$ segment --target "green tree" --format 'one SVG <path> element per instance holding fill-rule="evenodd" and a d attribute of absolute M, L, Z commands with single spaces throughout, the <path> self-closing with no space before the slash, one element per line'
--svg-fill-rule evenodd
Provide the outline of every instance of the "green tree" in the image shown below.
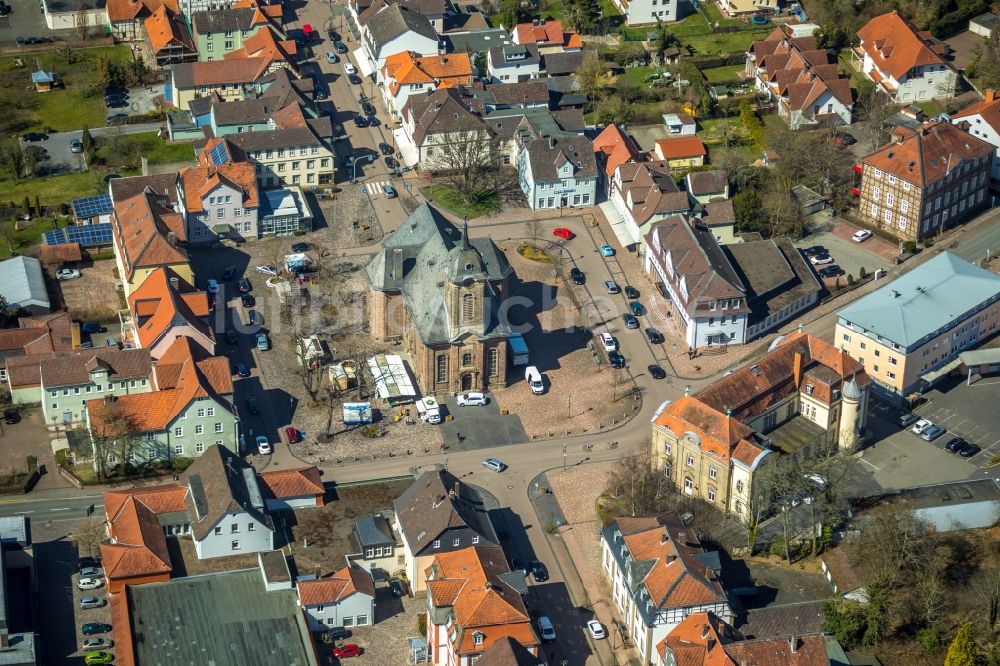
<path fill-rule="evenodd" d="M 43 213 L 42 207 L 40 201 L 39 195 L 36 194 L 34 203 L 35 213 L 37 216 L 41 216 Z"/>
<path fill-rule="evenodd" d="M 84 125 L 82 130 L 81 137 L 81 142 L 85 151 L 89 151 L 93 143 L 93 139 L 88 127 Z"/>
<path fill-rule="evenodd" d="M 823 607 L 824 619 L 823 630 L 833 635 L 844 648 L 849 650 L 861 645 L 867 629 L 866 611 L 862 605 L 854 601 L 842 600 L 844 601 L 827 601 Z"/>
<path fill-rule="evenodd" d="M 17 319 L 16 310 L 10 306 L 6 299 L 3 295 L 0 295 L 0 328 L 6 328 L 16 323 Z"/>
<path fill-rule="evenodd" d="M 28 215 L 32 215 L 32 208 L 29 196 L 25 195 L 23 203 L 23 207 L 24 213 Z"/>
<path fill-rule="evenodd" d="M 488 70 L 488 62 L 486 52 L 478 52 L 474 58 L 474 64 L 479 77 L 486 77 Z"/>
<path fill-rule="evenodd" d="M 748 101 L 745 100 L 740 103 L 740 115 L 741 123 L 748 133 L 756 148 L 760 149 L 764 149 L 764 138 L 763 125 Z"/>
<path fill-rule="evenodd" d="M 498 24 L 508 31 L 513 30 L 514 26 L 518 23 L 520 16 L 520 0 L 501 0 L 500 6 L 496 16 Z"/>
<path fill-rule="evenodd" d="M 581 65 L 576 72 L 577 82 L 580 88 L 580 92 L 588 97 L 593 103 L 602 97 L 605 85 L 604 74 L 604 66 L 597 51 L 588 50 Z"/>
<path fill-rule="evenodd" d="M 977 649 L 974 639 L 972 627 L 970 623 L 965 623 L 959 629 L 955 638 L 949 646 L 946 657 L 944 662 L 944 666 L 979 666 L 982 662 Z"/>
<path fill-rule="evenodd" d="M 733 207 L 738 231 L 760 231 L 764 225 L 762 210 L 763 200 L 760 192 L 755 189 L 748 189 L 736 193 L 733 199 Z"/>

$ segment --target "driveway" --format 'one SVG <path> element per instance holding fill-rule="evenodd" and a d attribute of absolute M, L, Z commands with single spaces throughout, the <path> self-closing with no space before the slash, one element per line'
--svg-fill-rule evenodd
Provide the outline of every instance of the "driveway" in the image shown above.
<path fill-rule="evenodd" d="M 896 245 L 874 235 L 863 243 L 855 243 L 851 237 L 858 228 L 843 220 L 831 216 L 827 210 L 811 216 L 806 223 L 809 234 L 794 243 L 796 247 L 802 248 L 819 245 L 827 249 L 837 265 L 843 269 L 844 275 L 840 277 L 841 285 L 847 284 L 846 275 L 852 275 L 856 278 L 860 277 L 860 269 L 864 268 L 868 274 L 878 269 L 891 267 L 896 251 Z M 835 284 L 837 278 L 828 278 L 824 280 L 829 289 Z"/>
<path fill-rule="evenodd" d="M 963 71 L 967 65 L 971 62 L 977 50 L 981 50 L 986 40 L 981 36 L 967 30 L 945 40 L 954 51 L 952 62 L 958 71 Z"/>
<path fill-rule="evenodd" d="M 44 15 L 35 0 L 16 0 L 8 3 L 14 7 L 14 11 L 8 16 L 0 18 L 0 46 L 15 46 L 17 37 L 29 38 L 34 37 L 53 39 L 58 37 L 62 39 L 79 40 L 75 29 L 57 30 L 50 30 L 46 25 Z M 51 48 L 51 44 L 44 44 L 34 48 L 34 50 L 44 50 Z M 31 53 L 32 48 L 24 48 L 26 55 Z"/>
<path fill-rule="evenodd" d="M 37 146 L 45 149 L 49 156 L 49 160 L 44 165 L 51 174 L 55 174 L 86 170 L 87 166 L 82 153 L 71 153 L 70 144 L 74 139 L 82 140 L 82 130 L 50 133 L 48 139 L 44 141 L 28 143 L 21 140 L 22 151 L 29 146 Z M 161 123 L 144 123 L 146 124 L 124 125 L 117 127 L 100 127 L 90 129 L 91 135 L 96 138 L 118 131 L 122 134 L 133 134 L 160 130 Z M 109 113 L 119 111 L 112 109 Z"/>

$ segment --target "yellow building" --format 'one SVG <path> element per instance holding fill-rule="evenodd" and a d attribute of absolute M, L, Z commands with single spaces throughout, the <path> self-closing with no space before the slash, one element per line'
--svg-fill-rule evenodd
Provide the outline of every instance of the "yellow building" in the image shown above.
<path fill-rule="evenodd" d="M 674 138 L 660 139 L 655 142 L 654 153 L 658 159 L 666 161 L 671 168 L 680 168 L 704 166 L 707 150 L 701 139 L 696 136 L 683 136 Z"/>
<path fill-rule="evenodd" d="M 897 404 L 913 392 L 925 390 L 948 371 L 960 352 L 973 348 L 982 340 L 995 335 L 1000 317 L 1000 277 L 946 251 L 839 311 L 834 343 L 862 364 L 881 395 Z"/>

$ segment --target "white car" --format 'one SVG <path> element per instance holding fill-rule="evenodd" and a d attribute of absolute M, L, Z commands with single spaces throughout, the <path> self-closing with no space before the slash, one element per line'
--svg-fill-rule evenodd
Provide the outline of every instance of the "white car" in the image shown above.
<path fill-rule="evenodd" d="M 264 455 L 270 455 L 272 452 L 272 448 L 266 436 L 256 436 L 256 441 L 258 449 L 259 454 Z"/>
<path fill-rule="evenodd" d="M 103 586 L 103 582 L 102 579 L 95 577 L 81 577 L 78 581 L 77 585 L 79 590 L 92 590 L 97 589 Z"/>
<path fill-rule="evenodd" d="M 921 419 L 914 424 L 911 429 L 913 433 L 918 435 L 928 428 L 934 424 L 930 421 L 925 419 Z"/>
<path fill-rule="evenodd" d="M 486 405 L 488 401 L 486 397 L 483 393 L 471 392 L 470 393 L 462 394 L 457 397 L 457 404 L 460 406 L 481 406 Z"/>
<path fill-rule="evenodd" d="M 352 75 L 356 74 L 356 70 L 351 63 L 348 62 L 344 64 L 344 70 L 347 75 Z"/>
<path fill-rule="evenodd" d="M 864 241 L 871 237 L 874 234 L 869 230 L 862 229 L 855 232 L 852 236 L 852 240 L 859 243 Z"/>
<path fill-rule="evenodd" d="M 257 272 L 271 277 L 276 276 L 280 273 L 275 266 L 266 264 L 255 267 Z"/>
<path fill-rule="evenodd" d="M 538 618 L 537 623 L 543 642 L 552 642 L 556 640 L 556 634 L 553 623 L 551 621 L 548 617 L 543 615 Z"/>
<path fill-rule="evenodd" d="M 219 291 L 219 286 L 217 280 L 213 279 L 209 279 L 207 282 L 207 289 L 210 294 L 217 294 Z"/>
<path fill-rule="evenodd" d="M 494 471 L 498 473 L 506 469 L 506 465 L 502 461 L 497 458 L 488 458 L 483 461 L 483 466 Z"/>
<path fill-rule="evenodd" d="M 606 638 L 606 632 L 603 626 L 599 621 L 595 619 L 587 622 L 587 628 L 590 635 L 594 640 L 598 640 Z"/>
<path fill-rule="evenodd" d="M 809 258 L 811 264 L 816 265 L 820 265 L 831 264 L 835 261 L 832 256 L 828 254 L 822 254 L 818 255 L 814 255 Z"/>
<path fill-rule="evenodd" d="M 69 280 L 78 278 L 82 277 L 80 271 L 73 269 L 67 269 L 59 269 L 56 273 L 56 278 L 59 280 Z"/>
<path fill-rule="evenodd" d="M 84 651 L 100 650 L 113 647 L 114 641 L 110 639 L 97 637 L 83 639 L 81 646 Z"/>
<path fill-rule="evenodd" d="M 600 339 L 603 346 L 606 351 L 616 351 L 618 348 L 618 341 L 609 333 L 605 332 L 600 334 Z"/>

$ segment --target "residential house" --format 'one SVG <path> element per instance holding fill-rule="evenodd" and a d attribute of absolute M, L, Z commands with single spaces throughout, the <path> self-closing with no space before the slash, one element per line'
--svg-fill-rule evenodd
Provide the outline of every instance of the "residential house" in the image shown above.
<path fill-rule="evenodd" d="M 379 73 L 378 86 L 387 108 L 398 118 L 410 96 L 458 85 L 471 85 L 473 80 L 472 62 L 467 54 L 457 53 L 424 57 L 412 52 L 406 51 L 389 56 Z"/>
<path fill-rule="evenodd" d="M 440 40 L 445 44 L 447 53 L 462 53 L 468 55 L 474 66 L 480 53 L 485 56 L 490 48 L 497 46 L 505 46 L 513 44 L 509 33 L 500 27 L 457 33 L 450 33 L 439 35 Z M 487 71 L 475 71 L 474 76 L 483 77 L 487 76 Z"/>
<path fill-rule="evenodd" d="M 274 550 L 276 543 L 274 522 L 266 507 L 258 478 L 254 469 L 223 443 L 208 448 L 191 466 L 186 473 L 187 492 L 185 500 L 191 521 L 191 533 L 198 558 L 203 559 L 246 553 L 254 553 Z"/>
<path fill-rule="evenodd" d="M 863 74 L 897 103 L 936 99 L 949 99 L 956 93 L 957 73 L 953 66 L 945 57 L 948 48 L 946 44 L 933 39 L 929 31 L 920 31 L 907 19 L 894 11 L 874 18 L 857 32 L 861 44 L 852 50 Z"/>
<path fill-rule="evenodd" d="M 139 193 L 116 202 L 111 220 L 112 238 L 117 269 L 127 299 L 155 270 L 167 268 L 188 284 L 193 284 L 194 276 L 184 244 L 187 238 L 183 215 L 176 212 L 169 194 L 161 194 L 148 187 Z"/>
<path fill-rule="evenodd" d="M 657 666 L 673 666 L 681 663 L 685 664 L 711 666 L 739 666 L 745 664 L 781 664 L 787 666 L 828 666 L 832 663 L 847 663 L 847 657 L 837 641 L 818 632 L 805 634 L 793 626 L 788 627 L 789 637 L 754 638 L 750 640 L 713 612 L 709 611 L 690 614 L 656 645 L 657 657 L 653 662 Z"/>
<path fill-rule="evenodd" d="M 610 123 L 593 139 L 593 147 L 598 163 L 601 190 L 606 196 L 610 196 L 612 182 L 619 167 L 624 164 L 642 162 L 644 158 L 643 152 L 634 139 L 615 123 Z"/>
<path fill-rule="evenodd" d="M 560 20 L 551 20 L 543 21 L 535 19 L 530 23 L 517 24 L 511 32 L 513 43 L 521 45 L 534 45 L 541 54 L 558 53 L 569 51 L 580 51 L 583 47 L 582 39 L 576 31 L 564 29 Z"/>
<path fill-rule="evenodd" d="M 543 650 L 538 650 L 539 654 L 534 654 L 513 638 L 506 636 L 492 643 L 479 657 L 476 661 L 477 666 L 544 666 Z"/>
<path fill-rule="evenodd" d="M 743 242 L 741 237 L 736 234 L 736 219 L 732 199 L 717 199 L 704 204 L 696 204 L 695 209 L 696 214 L 699 206 L 701 206 L 701 223 L 708 228 L 720 245 L 726 245 Z"/>
<path fill-rule="evenodd" d="M 145 35 L 144 26 L 145 21 L 152 16 L 157 9 L 163 6 L 175 15 L 182 13 L 178 0 L 108 0 L 106 7 L 107 15 L 113 37 L 123 41 L 142 41 Z"/>
<path fill-rule="evenodd" d="M 815 36 L 793 37 L 792 28 L 775 28 L 768 37 L 753 44 L 746 55 L 746 75 L 753 80 L 758 92 L 769 97 L 770 101 L 793 130 L 808 127 L 851 124 L 853 111 L 853 100 L 849 78 L 840 77 L 837 61 L 828 50 L 818 48 Z"/>
<path fill-rule="evenodd" d="M 242 49 L 245 41 L 261 30 L 275 30 L 283 40 L 285 36 L 280 25 L 282 13 L 267 11 L 276 5 L 269 6 L 237 9 L 233 8 L 210 11 L 195 12 L 191 18 L 192 26 L 198 54 L 198 61 L 209 61 L 222 59 L 225 54 Z"/>
<path fill-rule="evenodd" d="M 697 123 L 689 114 L 679 113 L 669 113 L 662 116 L 665 125 L 671 135 L 682 136 L 692 136 L 696 134 L 697 128 Z"/>
<path fill-rule="evenodd" d="M 317 466 L 306 467 L 259 472 L 258 477 L 260 486 L 263 493 L 266 508 L 270 511 L 285 511 L 302 508 L 320 507 L 324 505 L 325 489 Z"/>
<path fill-rule="evenodd" d="M 614 605 L 639 655 L 642 664 L 652 664 L 656 658 L 656 646 L 690 614 L 711 612 L 728 621 L 735 617 L 719 578 L 721 566 L 718 552 L 704 550 L 694 529 L 684 525 L 675 514 L 668 513 L 657 516 L 621 517 L 603 529 L 601 533 L 602 567 L 611 586 Z"/>
<path fill-rule="evenodd" d="M 869 378 L 863 366 L 848 355 L 816 337 L 802 333 L 792 333 L 762 357 L 696 393 L 662 405 L 652 421 L 651 455 L 655 466 L 665 472 L 684 493 L 732 514 L 748 517 L 757 498 L 754 482 L 756 474 L 776 451 L 803 457 L 824 455 L 834 447 L 852 452 L 862 440 L 868 417 Z"/>
<path fill-rule="evenodd" d="M 135 585 L 170 580 L 173 569 L 166 538 L 190 533 L 190 523 L 185 502 L 186 488 L 177 484 L 106 491 L 102 494 L 108 541 L 100 544 L 101 562 L 109 591 L 113 596 L 122 593 L 127 585 Z"/>
<path fill-rule="evenodd" d="M 155 391 L 120 395 L 118 391 L 87 401 L 87 427 L 93 443 L 95 469 L 100 472 L 123 463 L 139 465 L 181 457 L 196 458 L 213 445 L 236 448 L 238 419 L 235 413 L 233 384 L 228 359 L 209 355 L 184 336 L 177 338 L 156 364 L 154 372 Z M 123 448 L 117 444 L 123 436 L 139 439 L 130 446 L 127 460 L 121 460 Z"/>
<path fill-rule="evenodd" d="M 919 241 L 936 235 L 975 215 L 991 204 L 987 194 L 995 148 L 985 140 L 976 137 L 943 120 L 924 122 L 915 129 L 896 127 L 890 141 L 863 158 L 855 169 L 861 172 L 860 194 L 858 214 L 863 222 L 903 241 Z"/>
<path fill-rule="evenodd" d="M 527 591 L 524 574 L 510 570 L 503 551 L 498 545 L 477 545 L 435 554 L 431 563 L 426 569 L 427 638 L 431 663 L 443 666 L 459 666 L 473 662 L 497 641 L 511 638 L 533 655 L 539 656 L 540 643 L 532 626 L 531 618 L 523 598 Z"/>
<path fill-rule="evenodd" d="M 503 164 L 516 164 L 523 146 L 532 142 L 552 137 L 583 137 L 585 125 L 580 109 L 573 108 L 553 111 L 541 106 L 528 106 L 523 108 L 504 108 L 485 113 L 481 118 L 492 134 L 499 152 L 498 157 Z M 523 86 L 529 84 L 505 84 L 513 86 Z"/>
<path fill-rule="evenodd" d="M 487 52 L 487 71 L 490 81 L 497 83 L 517 83 L 539 78 L 542 71 L 542 61 L 537 47 L 533 44 L 521 45 L 515 45 L 491 47 Z"/>
<path fill-rule="evenodd" d="M 416 9 L 402 4 L 391 4 L 376 13 L 362 26 L 361 33 L 362 48 L 355 52 L 361 73 L 365 76 L 371 76 L 380 72 L 389 56 L 403 52 L 411 52 L 423 56 L 434 56 L 440 53 L 438 34 L 428 18 Z"/>
<path fill-rule="evenodd" d="M 69 313 L 61 312 L 31 317 L 19 317 L 17 328 L 0 329 L 0 358 L 3 362 L 0 372 L 0 380 L 7 382 L 13 404 L 31 404 L 40 402 L 40 392 L 41 380 L 39 366 L 41 360 L 67 354 L 81 346 L 80 325 L 73 321 Z"/>
<path fill-rule="evenodd" d="M 688 173 L 685 177 L 685 187 L 692 205 L 699 204 L 706 204 L 710 201 L 729 198 L 730 189 L 726 172 L 721 170 L 710 170 L 708 171 L 697 171 Z"/>
<path fill-rule="evenodd" d="M 180 211 L 184 215 L 187 241 L 192 244 L 216 242 L 220 236 L 235 234 L 244 238 L 257 238 L 260 234 L 258 223 L 260 202 L 255 166 L 249 162 L 245 153 L 230 140 L 212 139 L 207 142 L 198 155 L 198 165 L 182 169 L 178 174 L 178 195 Z"/>
<path fill-rule="evenodd" d="M 950 122 L 974 136 L 994 147 L 995 151 L 992 157 L 990 174 L 993 181 L 1000 181 L 1000 98 L 994 90 L 986 90 L 983 99 L 968 106 L 955 113 L 950 115 Z"/>
<path fill-rule="evenodd" d="M 437 556 L 477 546 L 497 546 L 499 541 L 488 514 L 483 498 L 475 488 L 464 483 L 445 469 L 422 473 L 400 497 L 394 501 L 395 520 L 394 531 L 400 536 L 405 563 L 405 572 L 413 592 L 426 590 L 426 570 Z"/>
<path fill-rule="evenodd" d="M 674 180 L 668 163 L 661 161 L 648 162 L 631 162 L 620 165 L 613 174 L 609 196 L 609 202 L 601 206 L 612 225 L 612 229 L 623 247 L 638 246 L 640 256 L 646 256 L 645 236 L 653 223 L 667 219 L 679 214 L 686 214 L 690 207 L 687 194 L 679 190 Z"/>
<path fill-rule="evenodd" d="M 61 423 L 65 425 L 86 421 L 86 404 L 88 400 L 106 395 L 128 395 L 134 393 L 147 393 L 153 390 L 151 358 L 148 349 L 121 349 L 116 346 L 104 346 L 39 361 L 40 384 L 40 396 L 45 422 L 49 424 Z"/>
<path fill-rule="evenodd" d="M 678 0 L 613 0 L 614 5 L 625 18 L 626 25 L 631 26 L 654 24 L 677 21 L 680 17 L 678 10 Z"/>
<path fill-rule="evenodd" d="M 258 97 L 265 83 L 277 69 L 283 68 L 298 76 L 290 62 L 269 57 L 249 57 L 247 58 L 233 58 L 204 62 L 182 63 L 171 68 L 169 94 L 167 101 L 174 107 L 183 111 L 189 110 L 191 103 L 197 98 L 217 94 L 223 101 L 230 101 Z"/>
<path fill-rule="evenodd" d="M 297 582 L 298 602 L 306 617 L 311 631 L 317 632 L 333 627 L 351 628 L 375 624 L 375 601 L 376 591 L 371 574 L 361 567 L 352 565 L 343 568 L 326 577 L 301 580 Z"/>
<path fill-rule="evenodd" d="M 244 39 L 242 47 L 223 55 L 223 59 L 234 61 L 257 58 L 267 60 L 269 70 L 273 71 L 280 66 L 287 68 L 294 72 L 298 71 L 297 61 L 298 57 L 297 45 L 294 40 L 281 38 L 271 29 L 259 30 L 252 35 Z"/>
<path fill-rule="evenodd" d="M 1000 296 L 1000 277 L 949 252 L 944 251 L 880 288 L 860 298 L 837 312 L 835 343 L 864 365 L 881 397 L 898 405 L 915 391 L 922 391 L 959 364 L 958 356 L 961 352 L 974 348 L 995 334 L 1000 321 L 1000 310 L 996 307 Z"/>
<path fill-rule="evenodd" d="M 413 157 L 413 164 L 420 163 L 422 168 L 429 171 L 448 170 L 450 164 L 445 146 L 459 142 L 472 142 L 481 146 L 483 151 L 493 151 L 490 129 L 484 124 L 481 118 L 468 107 L 460 86 L 438 90 L 424 95 L 415 95 L 408 98 L 402 110 L 402 127 L 394 132 L 405 158 L 408 151 Z"/>
<path fill-rule="evenodd" d="M 851 564 L 847 546 L 841 546 L 824 551 L 820 558 L 821 568 L 824 576 L 834 593 L 843 598 L 864 603 L 868 603 L 868 591 L 860 572 Z"/>
<path fill-rule="evenodd" d="M 400 567 L 405 567 L 405 555 L 398 554 L 401 544 L 395 535 L 389 521 L 385 515 L 378 514 L 373 516 L 367 516 L 356 519 L 351 536 L 351 542 L 359 555 L 352 560 L 371 571 L 378 569 L 391 572 Z"/>
<path fill-rule="evenodd" d="M 179 338 L 183 338 L 196 344 L 209 355 L 213 355 L 215 351 L 214 335 L 208 321 L 210 311 L 208 294 L 195 288 L 170 268 L 158 268 L 135 290 L 128 297 L 128 309 L 120 312 L 123 342 L 132 346 L 148 349 L 152 359 L 156 362 L 163 357 Z"/>
<path fill-rule="evenodd" d="M 196 61 L 198 56 L 197 50 L 187 25 L 180 14 L 172 12 L 162 3 L 144 23 L 147 36 L 147 41 L 157 67 L 164 69 L 176 64 Z"/>
<path fill-rule="evenodd" d="M 574 75 L 582 66 L 586 56 L 585 52 L 581 50 L 575 50 L 573 51 L 547 53 L 541 56 L 542 60 L 541 69 L 549 78 L 561 78 L 565 81 L 568 81 L 570 86 L 575 79 Z"/>
<path fill-rule="evenodd" d="M 17 313 L 32 315 L 41 315 L 50 313 L 51 306 L 41 262 L 37 258 L 26 256 L 17 256 L 0 262 L 0 294 L 4 299 L 7 306 Z"/>
<path fill-rule="evenodd" d="M 534 139 L 521 145 L 516 164 L 521 187 L 532 210 L 572 207 L 590 206 L 596 204 L 598 176 L 597 162 L 590 140 L 585 137 L 572 135 Z"/>
<path fill-rule="evenodd" d="M 689 136 L 655 140 L 654 153 L 657 159 L 667 162 L 669 168 L 678 169 L 703 166 L 707 155 L 706 147 L 698 136 Z"/>
<path fill-rule="evenodd" d="M 350 17 L 357 28 L 356 34 L 363 32 L 371 18 L 390 6 L 395 5 L 401 5 L 426 17 L 432 28 L 439 34 L 445 33 L 449 26 L 445 25 L 460 14 L 449 0 L 349 0 L 347 7 Z"/>

